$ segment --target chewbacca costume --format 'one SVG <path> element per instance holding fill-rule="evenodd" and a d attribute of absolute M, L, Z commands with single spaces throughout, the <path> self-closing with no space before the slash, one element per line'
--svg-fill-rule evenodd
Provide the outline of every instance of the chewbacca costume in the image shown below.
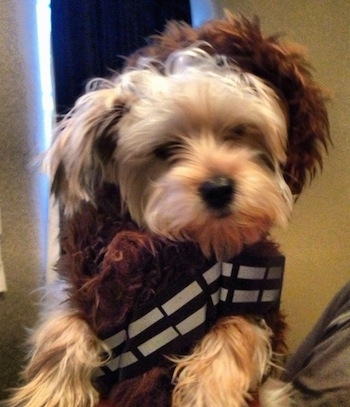
<path fill-rule="evenodd" d="M 97 207 L 87 204 L 72 218 L 63 222 L 61 236 L 62 254 L 58 266 L 60 276 L 70 284 L 69 299 L 73 308 L 80 310 L 82 317 L 100 338 L 113 348 L 112 360 L 95 377 L 97 387 L 104 398 L 108 398 L 112 406 L 171 406 L 171 380 L 173 364 L 166 356 L 186 354 L 221 316 L 237 314 L 254 314 L 259 324 L 259 316 L 264 317 L 275 332 L 273 343 L 274 350 L 285 351 L 284 334 L 285 324 L 278 311 L 282 286 L 284 259 L 278 252 L 274 244 L 268 241 L 248 249 L 232 260 L 224 263 L 225 271 L 220 270 L 219 264 L 213 259 L 205 259 L 196 244 L 173 242 L 150 235 L 147 231 L 140 230 L 127 215 L 120 217 L 119 192 L 115 186 L 105 185 L 98 195 Z M 257 278 L 252 275 L 256 271 L 261 274 Z M 153 348 L 148 349 L 146 343 L 152 343 Z M 158 319 L 156 313 L 166 313 Z M 242 271 L 247 270 L 248 274 L 242 277 Z M 156 345 L 151 341 L 156 337 Z M 175 300 L 180 297 L 180 304 Z"/>

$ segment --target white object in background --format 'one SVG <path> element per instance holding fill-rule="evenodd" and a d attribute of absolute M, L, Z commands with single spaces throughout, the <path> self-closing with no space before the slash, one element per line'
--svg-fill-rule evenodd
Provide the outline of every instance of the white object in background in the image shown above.
<path fill-rule="evenodd" d="M 6 279 L 5 276 L 4 267 L 1 254 L 1 242 L 2 232 L 1 213 L 1 209 L 0 211 L 0 292 L 4 292 L 7 291 Z"/>
<path fill-rule="evenodd" d="M 204 22 L 209 20 L 217 16 L 217 12 L 216 8 L 217 8 L 215 0 L 190 0 L 191 11 L 192 25 L 194 27 L 201 26 Z"/>
<path fill-rule="evenodd" d="M 56 263 L 59 258 L 60 248 L 58 239 L 59 233 L 59 210 L 58 205 L 54 203 L 54 198 L 51 196 L 49 200 L 48 226 L 47 235 L 47 245 L 46 268 L 46 283 L 49 284 L 55 282 L 57 279 L 57 274 L 55 270 Z"/>

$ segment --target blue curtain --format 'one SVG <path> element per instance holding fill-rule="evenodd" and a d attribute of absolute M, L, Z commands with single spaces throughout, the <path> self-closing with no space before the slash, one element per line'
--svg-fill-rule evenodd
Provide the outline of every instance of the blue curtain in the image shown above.
<path fill-rule="evenodd" d="M 146 38 L 157 32 L 161 32 L 167 21 L 172 19 L 181 20 L 191 24 L 191 17 L 189 0 L 51 0 L 52 45 L 55 86 L 56 109 L 59 114 L 65 113 L 71 107 L 78 96 L 82 94 L 87 81 L 92 77 L 108 75 L 112 70 L 116 70 L 122 66 L 123 58 L 138 48 L 146 44 Z"/>

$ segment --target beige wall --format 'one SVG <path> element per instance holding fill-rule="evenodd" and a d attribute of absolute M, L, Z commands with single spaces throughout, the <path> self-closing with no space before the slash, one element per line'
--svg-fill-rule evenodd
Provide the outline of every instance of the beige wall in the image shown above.
<path fill-rule="evenodd" d="M 283 299 L 283 308 L 287 312 L 290 326 L 289 341 L 292 350 L 297 346 L 335 293 L 350 277 L 349 251 L 350 252 L 350 83 L 350 2 L 346 0 L 220 0 L 215 2 L 217 16 L 222 14 L 222 7 L 250 16 L 259 15 L 264 31 L 270 33 L 281 32 L 286 34 L 286 38 L 305 44 L 315 72 L 315 78 L 332 92 L 332 101 L 329 105 L 329 111 L 334 147 L 324 162 L 324 172 L 300 198 L 296 205 L 291 224 L 287 230 L 276 233 L 287 259 L 286 275 Z"/>
<path fill-rule="evenodd" d="M 23 356 L 24 328 L 32 326 L 36 318 L 36 307 L 37 295 L 32 291 L 39 286 L 42 269 L 43 258 L 40 215 L 46 210 L 42 207 L 39 191 L 41 178 L 33 171 L 30 165 L 31 160 L 39 151 L 40 120 L 41 116 L 39 88 L 35 74 L 38 70 L 35 46 L 35 0 L 0 0 L 0 204 L 2 215 L 2 254 L 9 290 L 4 294 L 0 294 L 0 400 L 4 398 L 4 389 L 14 385 Z"/>

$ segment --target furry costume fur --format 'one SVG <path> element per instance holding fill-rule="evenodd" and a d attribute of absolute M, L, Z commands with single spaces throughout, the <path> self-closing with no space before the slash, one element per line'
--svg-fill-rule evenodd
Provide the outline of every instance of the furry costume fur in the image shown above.
<path fill-rule="evenodd" d="M 285 325 L 283 317 L 275 306 L 262 312 L 268 328 L 246 316 L 232 316 L 208 323 L 198 337 L 174 349 L 144 373 L 115 383 L 93 377 L 95 372 L 106 363 L 110 350 L 103 340 L 115 334 L 115 329 L 131 320 L 133 312 L 147 303 L 176 281 L 209 268 L 218 260 L 230 261 L 231 256 L 279 256 L 278 245 L 269 239 L 268 232 L 273 223 L 282 224 L 288 218 L 292 193 L 297 196 L 322 164 L 322 153 L 329 141 L 328 122 L 322 91 L 313 80 L 299 47 L 281 42 L 277 37 L 263 37 L 258 22 L 228 15 L 224 20 L 212 21 L 195 30 L 184 24 L 170 23 L 163 34 L 154 38 L 152 43 L 129 58 L 123 82 L 102 82 L 97 89 L 82 97 L 73 110 L 59 126 L 56 139 L 46 158 L 51 176 L 53 193 L 60 199 L 65 213 L 60 237 L 62 252 L 58 267 L 61 278 L 67 282 L 68 298 L 62 310 L 49 315 L 32 338 L 33 348 L 31 359 L 24 373 L 26 384 L 16 392 L 8 406 L 46 407 L 95 406 L 101 396 L 113 407 L 170 406 L 212 407 L 256 405 L 259 398 L 262 406 L 288 406 L 289 392 L 269 379 L 264 385 L 272 352 L 285 352 Z M 220 159 L 214 162 L 209 152 L 218 146 L 213 140 L 199 147 L 193 142 L 184 148 L 179 141 L 153 146 L 151 163 L 148 142 L 137 138 L 130 149 L 130 136 L 122 136 L 132 129 L 145 132 L 149 125 L 159 129 L 162 121 L 155 127 L 151 113 L 143 123 L 143 130 L 135 125 L 145 111 L 150 112 L 158 99 L 165 98 L 159 107 L 173 106 L 162 92 L 170 65 L 187 63 L 193 59 L 213 70 L 206 81 L 200 70 L 193 78 L 195 92 L 186 94 L 188 101 L 181 106 L 181 98 L 176 103 L 193 116 L 192 129 L 197 117 L 211 124 L 216 118 L 202 117 L 193 105 L 195 97 L 201 104 L 206 95 L 199 92 L 215 79 L 228 74 L 221 89 L 225 92 L 232 75 L 239 92 L 236 96 L 241 104 L 247 98 L 256 108 L 241 115 L 244 119 L 224 141 L 239 147 L 235 155 L 236 167 L 231 167 L 225 147 L 220 147 Z M 200 177 L 207 164 L 236 171 L 242 184 L 252 189 L 243 201 L 251 207 L 247 214 L 241 209 L 243 221 L 237 228 L 234 220 L 232 228 L 223 225 L 230 212 L 224 211 L 232 199 L 231 195 L 245 193 L 223 177 L 215 177 L 215 183 L 224 182 L 224 196 L 218 201 L 211 196 L 213 180 L 202 184 L 199 191 L 215 214 L 215 228 L 204 219 L 202 228 L 194 222 L 183 232 L 177 225 L 186 215 L 187 199 L 167 200 L 168 180 L 172 181 L 174 197 L 178 194 L 176 181 L 191 183 L 179 169 L 159 183 L 154 174 L 167 171 L 169 163 L 175 167 L 184 156 L 191 162 L 195 180 Z M 194 45 L 197 49 L 177 58 L 170 56 L 174 52 Z M 184 208 L 170 223 L 166 217 L 173 206 Z M 256 113 L 265 102 L 270 113 L 268 120 Z M 145 110 L 133 111 L 133 105 L 147 103 L 147 99 L 154 101 Z M 262 130 L 246 123 L 250 114 L 261 124 Z M 159 201 L 169 207 L 159 222 Z M 153 89 L 147 78 L 148 74 L 160 83 Z M 176 128 L 182 121 L 178 120 L 161 130 Z M 118 100 L 111 98 L 114 85 L 118 91 Z M 260 199 L 264 184 L 269 198 Z M 138 170 L 124 173 L 124 167 L 133 166 Z M 199 157 L 204 150 L 207 160 Z M 208 95 L 216 94 L 208 87 Z M 139 164 L 147 157 L 146 165 Z M 186 103 L 193 103 L 187 111 Z M 155 195 L 148 191 L 156 188 Z M 251 192 L 255 199 L 248 199 Z"/>
<path fill-rule="evenodd" d="M 197 245 L 190 242 L 174 242 L 155 237 L 146 231 L 142 231 L 126 216 L 120 218 L 118 189 L 110 185 L 104 187 L 98 199 L 98 208 L 86 204 L 81 212 L 63 226 L 62 241 L 63 253 L 59 265 L 60 274 L 71 283 L 71 305 L 82 312 L 85 319 L 99 337 L 107 337 L 128 319 L 134 310 L 148 302 L 159 292 L 176 281 L 190 274 L 195 274 L 213 265 L 213 260 L 203 256 Z M 172 404 L 170 398 L 172 382 L 173 361 L 166 358 L 158 361 L 157 366 L 141 376 L 120 382 L 117 386 L 107 381 L 98 381 L 101 394 L 108 398 L 111 405 L 122 406 L 164 406 Z M 286 351 L 285 338 L 285 323 L 282 315 L 274 306 L 268 312 L 264 313 L 264 317 L 274 333 L 272 340 L 272 350 L 281 354 Z M 278 247 L 272 242 L 266 241 L 246 248 L 245 254 L 256 256 L 278 256 Z M 189 352 L 194 343 L 183 342 L 181 348 L 173 349 L 174 354 L 182 355 Z M 208 321 L 207 330 L 214 322 Z"/>

